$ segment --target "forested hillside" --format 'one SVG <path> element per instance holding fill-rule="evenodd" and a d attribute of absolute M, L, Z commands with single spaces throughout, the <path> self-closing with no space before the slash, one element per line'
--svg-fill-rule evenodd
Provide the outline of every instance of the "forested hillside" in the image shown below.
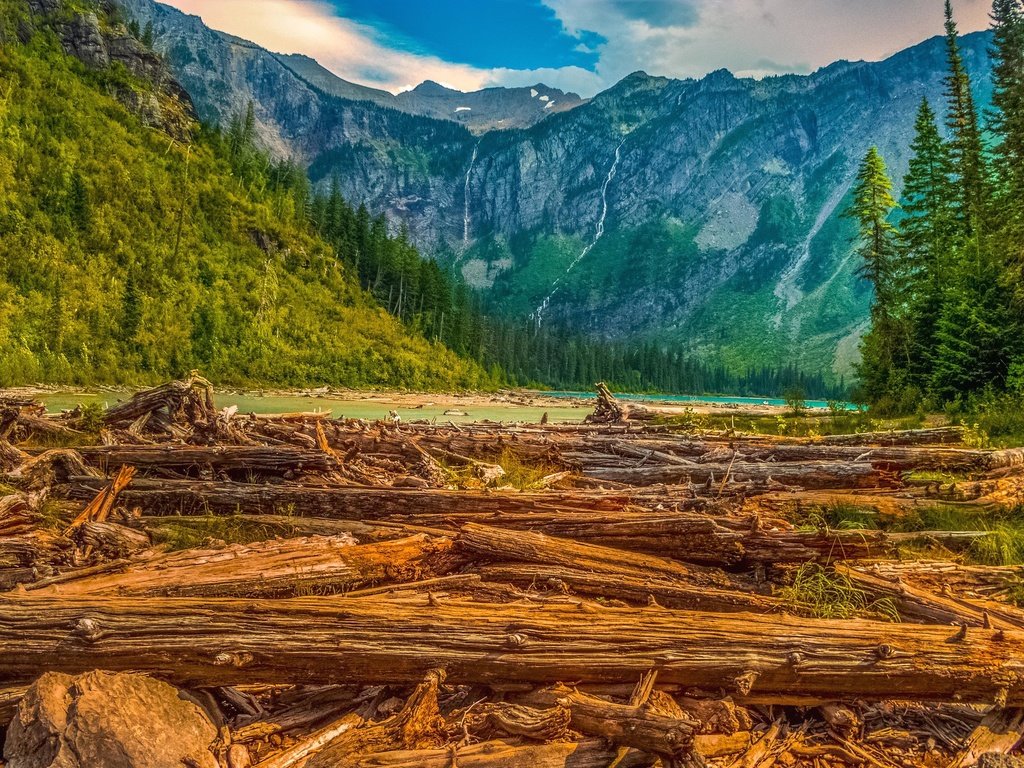
<path fill-rule="evenodd" d="M 129 32 L 124 20 L 48 2 L 33 4 L 48 15 L 33 14 L 22 0 L 0 1 L 0 385 L 31 382 L 129 382 L 163 378 L 196 367 L 220 381 L 430 388 L 486 387 L 497 383 L 483 369 L 407 328 L 366 295 L 332 248 L 312 232 L 307 221 L 308 186 L 285 164 L 270 164 L 245 138 L 243 124 L 233 133 L 202 132 L 190 119 L 188 98 L 147 75 L 159 64 Z M 65 54 L 65 48 L 78 52 L 84 61 Z"/>
<path fill-rule="evenodd" d="M 861 165 L 850 215 L 860 226 L 861 273 L 875 286 L 871 328 L 863 341 L 861 375 L 866 396 L 882 411 L 909 411 L 926 402 L 935 406 L 968 402 L 1002 393 L 1024 396 L 1024 284 L 1021 279 L 1024 262 L 1024 5 L 1018 0 L 995 0 L 993 11 L 994 109 L 984 113 L 976 101 L 949 0 L 946 4 L 946 46 L 948 70 L 942 116 L 946 125 L 943 137 L 936 112 L 926 99 L 919 108 L 909 170 L 903 185 L 902 205 L 896 200 L 883 156 L 872 147 Z M 1019 405 L 1003 407 L 1006 412 L 1019 412 Z"/>

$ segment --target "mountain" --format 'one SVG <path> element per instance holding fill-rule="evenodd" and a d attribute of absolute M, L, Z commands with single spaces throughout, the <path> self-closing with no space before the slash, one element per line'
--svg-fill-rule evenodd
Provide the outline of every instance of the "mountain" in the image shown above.
<path fill-rule="evenodd" d="M 448 88 L 432 81 L 425 81 L 415 88 L 395 95 L 388 92 L 355 84 L 338 77 L 309 57 L 292 54 L 276 56 L 279 61 L 306 82 L 328 94 L 349 100 L 366 101 L 412 114 L 459 122 L 478 135 L 494 130 L 530 127 L 549 115 L 568 111 L 585 103 L 579 95 L 551 88 L 543 84 L 519 88 L 490 88 L 468 93 Z"/>
<path fill-rule="evenodd" d="M 479 366 L 426 339 L 394 318 L 366 293 L 328 245 L 311 231 L 306 215 L 309 186 L 301 173 L 288 180 L 288 164 L 267 165 L 244 122 L 226 136 L 201 131 L 194 117 L 193 104 L 158 56 L 145 46 L 115 14 L 60 0 L 0 0 L 0 213 L 0 386 L 48 381 L 67 383 L 124 383 L 163 379 L 197 368 L 225 383 L 323 384 L 447 389 L 485 387 L 495 382 Z"/>
<path fill-rule="evenodd" d="M 635 73 L 589 101 L 526 127 L 475 134 L 451 121 L 399 113 L 386 104 L 333 95 L 286 68 L 272 54 L 206 30 L 199 21 L 144 0 L 122 0 L 155 22 L 158 44 L 205 116 L 224 119 L 252 98 L 273 147 L 302 159 L 316 184 L 338 179 L 344 194 L 408 227 L 412 240 L 440 260 L 457 266 L 493 307 L 512 316 L 578 329 L 602 338 L 669 342 L 734 367 L 792 361 L 806 368 L 849 372 L 867 319 L 871 290 L 856 274 L 849 222 L 841 217 L 858 161 L 873 143 L 879 146 L 897 182 L 906 170 L 915 111 L 924 96 L 941 110 L 946 56 L 941 38 L 932 39 L 881 62 L 839 62 L 806 76 L 741 79 L 721 70 L 701 79 L 674 80 Z M 987 33 L 964 37 L 964 55 L 984 104 L 991 91 Z M 418 99 L 436 98 L 450 108 L 447 90 L 427 83 Z"/>

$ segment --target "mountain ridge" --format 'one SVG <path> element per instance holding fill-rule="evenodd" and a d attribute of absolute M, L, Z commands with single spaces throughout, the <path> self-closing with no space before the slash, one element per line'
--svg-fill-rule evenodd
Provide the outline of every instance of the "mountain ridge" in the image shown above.
<path fill-rule="evenodd" d="M 412 240 L 439 260 L 457 268 L 495 310 L 525 319 L 550 296 L 544 320 L 609 339 L 633 338 L 685 344 L 691 351 L 738 366 L 783 360 L 848 373 L 871 295 L 856 273 L 849 246 L 850 228 L 839 216 L 857 162 L 871 143 L 880 146 L 898 182 L 905 170 L 914 114 L 925 96 L 941 111 L 946 56 L 940 38 L 932 38 L 879 62 L 835 62 L 807 75 L 783 75 L 754 80 L 720 70 L 700 79 L 675 80 L 635 72 L 584 103 L 531 125 L 475 135 L 451 121 L 398 113 L 377 104 L 339 99 L 290 86 L 286 78 L 264 82 L 259 64 L 234 60 L 233 71 L 253 70 L 251 76 L 228 80 L 224 67 L 205 70 L 196 104 L 226 119 L 223 94 L 234 95 L 233 111 L 249 96 L 280 150 L 304 161 L 315 184 L 338 179 L 344 195 L 408 228 Z M 964 53 L 984 105 L 990 91 L 987 33 L 964 36 Z M 156 31 L 172 65 L 188 74 L 188 57 L 177 56 L 172 43 L 183 35 L 172 25 Z M 202 97 L 203 88 L 221 93 L 219 106 Z M 604 186 L 618 150 L 614 183 Z M 122 0 L 127 4 L 154 7 L 148 0 Z M 595 240 L 599 220 L 606 226 Z"/>

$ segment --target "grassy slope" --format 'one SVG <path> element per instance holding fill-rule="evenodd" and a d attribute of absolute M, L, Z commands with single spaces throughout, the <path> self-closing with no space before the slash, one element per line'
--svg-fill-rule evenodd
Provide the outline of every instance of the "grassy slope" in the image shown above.
<path fill-rule="evenodd" d="M 28 14 L 21 0 L 0 1 L 0 385 L 44 380 L 64 382 L 132 382 L 156 379 L 197 367 L 220 381 L 420 388 L 476 388 L 494 384 L 478 366 L 410 332 L 364 295 L 324 243 L 312 236 L 289 200 L 242 187 L 208 140 L 186 147 L 142 123 L 108 94 L 116 87 L 129 87 L 144 94 L 150 86 L 131 79 L 125 71 L 92 72 L 62 52 L 52 33 L 39 27 L 26 45 L 19 42 L 15 31 Z"/>

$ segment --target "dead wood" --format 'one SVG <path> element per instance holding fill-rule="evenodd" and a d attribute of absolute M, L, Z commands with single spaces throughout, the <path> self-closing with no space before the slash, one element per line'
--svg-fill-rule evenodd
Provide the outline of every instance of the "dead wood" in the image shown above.
<path fill-rule="evenodd" d="M 33 678 L 45 670 L 77 672 L 95 668 L 153 670 L 177 680 L 201 680 L 210 686 L 250 682 L 349 682 L 354 675 L 367 682 L 409 682 L 426 673 L 426 664 L 446 668 L 453 683 L 546 682 L 568 679 L 584 682 L 628 682 L 657 666 L 661 683 L 778 696 L 884 699 L 897 689 L 905 699 L 1024 702 L 1024 632 L 809 619 L 608 607 L 586 602 L 497 603 L 398 592 L 393 596 L 329 601 L 306 599 L 261 602 L 224 599 L 0 596 L 0 667 L 12 683 Z"/>
<path fill-rule="evenodd" d="M 283 474 L 291 471 L 326 472 L 337 468 L 337 460 L 321 451 L 285 446 L 268 447 L 260 446 L 216 446 L 210 447 L 171 445 L 126 445 L 84 447 L 77 450 L 88 464 L 102 468 L 121 465 L 129 465 L 144 471 L 169 468 L 186 469 L 210 469 L 218 471 L 245 471 Z"/>
<path fill-rule="evenodd" d="M 896 478 L 876 469 L 870 463 L 824 462 L 795 463 L 759 463 L 743 462 L 689 466 L 668 465 L 645 467 L 589 469 L 584 472 L 586 477 L 624 483 L 634 486 L 648 486 L 657 484 L 714 483 L 738 482 L 766 486 L 775 485 L 810 489 L 883 487 L 897 484 Z"/>
<path fill-rule="evenodd" d="M 292 539 L 212 549 L 189 550 L 152 556 L 110 572 L 51 585 L 35 590 L 35 594 L 72 595 L 173 596 L 255 596 L 276 597 L 340 591 L 380 582 L 407 582 L 445 574 L 461 562 L 452 552 L 452 541 L 419 535 L 408 538 L 357 547 L 350 537 L 321 537 Z"/>
<path fill-rule="evenodd" d="M 352 756 L 344 765 L 348 768 L 466 768 L 608 768 L 615 758 L 615 753 L 602 739 L 591 739 L 578 742 L 566 742 L 538 745 L 523 745 L 506 741 L 490 741 L 468 746 L 430 750 L 399 750 L 363 756 Z M 616 768 L 649 768 L 655 764 L 656 757 L 640 753 L 633 753 Z"/>
<path fill-rule="evenodd" d="M 897 579 L 892 579 L 872 573 L 868 569 L 837 565 L 837 569 L 846 576 L 857 586 L 875 596 L 893 599 L 901 616 L 913 620 L 928 622 L 984 627 L 1024 629 L 1024 611 L 1007 604 L 990 601 L 976 601 L 955 596 L 948 590 L 944 594 L 931 591 Z"/>
<path fill-rule="evenodd" d="M 995 706 L 970 735 L 965 746 L 950 764 L 948 768 L 973 768 L 984 753 L 1008 753 L 1017 747 L 1024 738 L 1024 710 L 1017 708 L 1003 709 Z"/>
<path fill-rule="evenodd" d="M 137 431 L 165 432 L 180 435 L 199 422 L 209 421 L 215 417 L 212 384 L 194 372 L 187 380 L 169 382 L 163 385 L 136 393 L 127 401 L 114 405 L 103 414 L 103 421 L 107 426 L 133 428 Z"/>

